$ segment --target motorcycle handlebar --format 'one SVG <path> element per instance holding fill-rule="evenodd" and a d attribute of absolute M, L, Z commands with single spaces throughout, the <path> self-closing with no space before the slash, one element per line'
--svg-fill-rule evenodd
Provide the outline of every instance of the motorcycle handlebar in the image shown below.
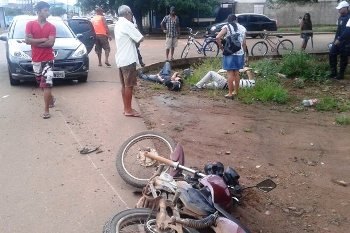
<path fill-rule="evenodd" d="M 151 159 L 156 160 L 160 162 L 168 165 L 174 168 L 175 169 L 180 169 L 189 172 L 193 174 L 195 174 L 200 177 L 205 177 L 206 175 L 195 170 L 184 166 L 179 164 L 179 162 L 175 162 L 171 160 L 160 156 L 152 153 L 153 152 L 147 152 L 146 151 L 145 156 Z"/>

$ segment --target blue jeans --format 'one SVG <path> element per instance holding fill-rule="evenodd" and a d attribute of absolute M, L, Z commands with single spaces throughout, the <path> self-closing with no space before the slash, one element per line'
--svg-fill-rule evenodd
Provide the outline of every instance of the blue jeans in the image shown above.
<path fill-rule="evenodd" d="M 171 79 L 171 66 L 169 62 L 165 62 L 165 63 L 159 73 L 154 75 L 150 74 L 150 75 L 142 74 L 141 73 L 140 78 L 145 80 L 159 83 L 163 83 Z"/>

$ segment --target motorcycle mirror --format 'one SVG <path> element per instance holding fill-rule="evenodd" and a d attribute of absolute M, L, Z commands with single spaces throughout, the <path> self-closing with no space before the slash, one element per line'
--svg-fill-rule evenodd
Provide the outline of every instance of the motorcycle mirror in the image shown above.
<path fill-rule="evenodd" d="M 275 182 L 270 179 L 267 179 L 257 184 L 256 187 L 264 192 L 269 192 L 275 188 L 277 187 L 275 186 L 277 186 Z"/>

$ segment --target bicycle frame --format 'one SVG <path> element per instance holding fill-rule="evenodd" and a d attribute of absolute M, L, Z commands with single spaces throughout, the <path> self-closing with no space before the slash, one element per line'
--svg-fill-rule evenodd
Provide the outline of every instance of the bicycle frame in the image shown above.
<path fill-rule="evenodd" d="M 271 52 L 275 52 L 277 49 L 278 44 L 282 41 L 277 37 L 277 41 L 275 43 L 268 34 L 265 34 L 264 39 L 263 37 L 264 41 L 266 41 L 267 42 L 271 49 Z"/>

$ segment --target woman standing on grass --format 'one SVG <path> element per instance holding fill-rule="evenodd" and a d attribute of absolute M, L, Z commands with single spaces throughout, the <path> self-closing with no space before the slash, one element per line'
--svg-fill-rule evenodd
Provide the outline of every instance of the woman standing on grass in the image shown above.
<path fill-rule="evenodd" d="M 303 32 L 306 31 L 312 31 L 312 25 L 311 18 L 309 13 L 306 13 L 303 18 L 300 24 L 301 33 L 301 37 L 303 40 L 301 48 L 301 50 L 305 50 L 306 47 L 309 39 L 313 36 L 313 33 L 311 32 Z"/>
<path fill-rule="evenodd" d="M 239 40 L 241 43 L 241 49 L 235 53 L 231 55 L 223 56 L 223 69 L 227 71 L 227 81 L 229 92 L 225 97 L 226 98 L 233 99 L 238 93 L 240 79 L 239 74 L 239 70 L 243 68 L 245 63 L 244 54 L 244 48 L 246 48 L 246 42 L 245 38 L 246 32 L 246 28 L 236 22 L 237 18 L 235 14 L 230 14 L 228 17 L 228 24 L 222 27 L 221 31 L 217 34 L 216 40 L 220 48 L 223 50 L 222 39 L 224 36 L 225 38 L 231 34 L 230 32 L 239 34 Z"/>

